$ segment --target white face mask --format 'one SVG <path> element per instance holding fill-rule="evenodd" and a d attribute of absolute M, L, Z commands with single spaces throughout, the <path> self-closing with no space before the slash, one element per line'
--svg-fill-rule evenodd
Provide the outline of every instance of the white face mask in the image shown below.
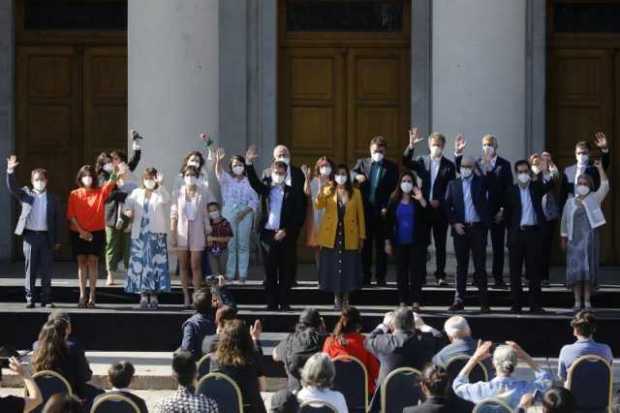
<path fill-rule="evenodd" d="M 45 191 L 47 182 L 43 180 L 33 180 L 32 183 L 33 189 L 37 192 L 41 192 Z"/>
<path fill-rule="evenodd" d="M 211 219 L 216 220 L 220 218 L 220 212 L 218 211 L 211 211 L 213 212 L 209 212 L 209 216 Z"/>
<path fill-rule="evenodd" d="M 283 175 L 276 174 L 274 171 L 271 176 L 273 184 L 278 185 L 283 183 L 285 179 L 285 176 Z"/>
<path fill-rule="evenodd" d="M 332 170 L 333 169 L 329 166 L 321 166 L 319 169 L 320 175 L 323 176 L 328 176 L 331 174 Z"/>
<path fill-rule="evenodd" d="M 191 160 L 187 162 L 187 166 L 192 166 L 197 168 L 200 169 L 200 162 L 199 162 L 195 160 Z"/>
<path fill-rule="evenodd" d="M 113 164 L 110 162 L 104 164 L 103 169 L 106 173 L 112 173 L 114 168 Z"/>
<path fill-rule="evenodd" d="M 347 181 L 347 176 L 345 175 L 335 175 L 335 182 L 339 185 L 344 185 Z"/>
<path fill-rule="evenodd" d="M 472 170 L 471 168 L 461 167 L 460 169 L 460 173 L 461 177 L 465 178 L 465 179 L 469 178 L 472 174 Z"/>
<path fill-rule="evenodd" d="M 187 186 L 195 186 L 197 182 L 197 178 L 194 176 L 193 176 L 189 175 L 191 176 L 186 176 L 184 177 L 184 181 Z"/>
<path fill-rule="evenodd" d="M 407 194 L 409 194 L 413 189 L 413 183 L 406 181 L 405 182 L 401 182 L 400 187 L 403 192 Z"/>
<path fill-rule="evenodd" d="M 373 152 L 371 156 L 372 160 L 375 162 L 381 162 L 384 158 L 384 154 L 381 152 Z"/>
<path fill-rule="evenodd" d="M 283 162 L 288 165 L 290 164 L 290 158 L 284 155 L 280 155 L 279 157 L 278 155 L 277 161 Z"/>
<path fill-rule="evenodd" d="M 443 150 L 440 146 L 433 145 L 430 149 L 430 154 L 432 158 L 438 158 L 442 156 Z"/>
<path fill-rule="evenodd" d="M 587 154 L 579 153 L 581 154 L 577 154 L 576 157 L 578 164 L 583 165 L 587 163 L 589 159 L 589 155 Z"/>
<path fill-rule="evenodd" d="M 83 176 L 81 179 L 81 181 L 85 188 L 86 187 L 91 187 L 93 182 L 93 178 L 90 176 Z"/>
<path fill-rule="evenodd" d="M 144 187 L 148 190 L 152 190 L 155 188 L 156 184 L 157 183 L 153 180 L 149 179 L 143 181 Z"/>
<path fill-rule="evenodd" d="M 532 172 L 536 175 L 537 175 L 541 172 L 541 168 L 538 166 L 537 165 L 533 165 L 531 168 Z"/>
<path fill-rule="evenodd" d="M 517 179 L 520 184 L 526 184 L 530 182 L 530 177 L 529 173 L 520 173 L 517 175 Z"/>
<path fill-rule="evenodd" d="M 586 185 L 579 185 L 576 187 L 576 191 L 577 195 L 582 196 L 582 197 L 588 195 L 590 191 L 590 188 Z"/>
<path fill-rule="evenodd" d="M 245 169 L 244 166 L 240 165 L 235 165 L 237 166 L 233 166 L 232 169 L 233 174 L 238 176 L 243 174 Z"/>
<path fill-rule="evenodd" d="M 487 155 L 492 156 L 495 154 L 495 149 L 492 145 L 484 144 L 482 147 L 482 149 L 483 153 Z"/>

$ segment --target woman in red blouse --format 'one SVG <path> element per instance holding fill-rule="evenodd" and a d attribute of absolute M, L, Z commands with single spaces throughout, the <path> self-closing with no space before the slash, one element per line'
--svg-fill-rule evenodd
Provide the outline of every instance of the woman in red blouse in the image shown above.
<path fill-rule="evenodd" d="M 327 353 L 332 359 L 341 356 L 351 356 L 360 360 L 366 368 L 368 375 L 368 391 L 371 398 L 374 393 L 376 380 L 378 376 L 380 365 L 378 360 L 364 346 L 365 336 L 360 333 L 362 327 L 361 316 L 358 309 L 354 307 L 347 307 L 342 310 L 340 318 L 335 327 L 331 336 L 326 339 L 323 348 L 323 352 Z"/>

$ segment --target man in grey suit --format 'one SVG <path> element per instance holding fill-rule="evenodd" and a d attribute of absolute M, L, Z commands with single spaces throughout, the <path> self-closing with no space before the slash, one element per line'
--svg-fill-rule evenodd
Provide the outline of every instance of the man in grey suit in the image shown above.
<path fill-rule="evenodd" d="M 21 204 L 21 212 L 14 234 L 23 236 L 23 250 L 25 258 L 25 291 L 27 308 L 33 308 L 35 304 L 35 288 L 37 275 L 41 275 L 41 290 L 40 301 L 42 307 L 53 306 L 51 302 L 51 274 L 53 263 L 53 251 L 60 249 L 59 236 L 60 228 L 63 218 L 58 198 L 46 190 L 48 181 L 48 172 L 44 169 L 34 169 L 31 173 L 32 188 L 25 186 L 21 188 L 17 186 L 14 172 L 19 163 L 16 156 L 12 155 L 7 161 L 7 172 L 6 183 L 9 191 Z"/>

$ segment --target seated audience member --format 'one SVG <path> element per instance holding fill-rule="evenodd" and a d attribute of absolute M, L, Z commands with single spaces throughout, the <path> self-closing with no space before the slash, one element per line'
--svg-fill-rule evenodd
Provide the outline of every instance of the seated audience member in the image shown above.
<path fill-rule="evenodd" d="M 456 412 L 463 413 L 468 413 L 472 411 L 474 406 L 472 403 L 455 396 L 450 390 L 450 378 L 447 372 L 441 367 L 433 365 L 428 365 L 423 372 L 421 387 L 426 399 L 423 403 L 417 406 L 412 406 L 404 409 L 402 413 L 452 413 Z"/>
<path fill-rule="evenodd" d="M 290 334 L 275 347 L 272 354 L 274 361 L 279 361 L 283 362 L 288 378 L 288 389 L 291 391 L 296 391 L 300 389 L 300 371 L 310 356 L 321 351 L 326 337 L 325 326 L 323 321 L 318 311 L 312 308 L 307 308 L 301 313 L 294 332 Z"/>
<path fill-rule="evenodd" d="M 287 389 L 283 389 L 273 394 L 270 400 L 270 406 L 269 413 L 298 413 L 300 405 L 297 398 L 296 394 Z"/>
<path fill-rule="evenodd" d="M 450 342 L 450 343 L 435 355 L 432 360 L 434 364 L 446 368 L 452 358 L 459 356 L 469 356 L 473 355 L 477 347 L 477 343 L 471 336 L 471 329 L 466 319 L 461 316 L 452 316 L 444 323 L 444 330 Z M 494 374 L 493 367 L 489 358 L 482 362 L 486 366 L 490 379 Z"/>
<path fill-rule="evenodd" d="M 107 372 L 108 381 L 112 387 L 112 390 L 96 397 L 95 401 L 105 395 L 114 394 L 125 396 L 132 400 L 137 405 L 140 410 L 140 413 L 147 413 L 148 411 L 145 401 L 141 398 L 130 391 L 129 388 L 135 373 L 135 369 L 131 362 L 121 361 L 111 365 Z"/>
<path fill-rule="evenodd" d="M 360 360 L 366 368 L 368 375 L 368 393 L 373 395 L 376 387 L 376 380 L 379 374 L 379 362 L 375 356 L 364 347 L 365 336 L 361 334 L 362 324 L 361 316 L 358 309 L 354 307 L 348 307 L 342 310 L 340 318 L 337 323 L 331 336 L 326 339 L 323 348 L 323 352 L 327 354 L 333 359 L 340 356 L 351 356 Z"/>
<path fill-rule="evenodd" d="M 468 376 L 478 361 L 490 357 L 490 350 L 494 343 L 489 341 L 479 344 L 475 352 L 456 378 L 453 383 L 453 389 L 456 395 L 466 400 L 476 403 L 488 398 L 498 398 L 504 400 L 513 410 L 517 407 L 523 395 L 529 393 L 533 393 L 537 391 L 543 392 L 550 388 L 553 382 L 551 374 L 540 368 L 537 364 L 517 343 L 508 341 L 506 345 L 498 345 L 493 354 L 493 364 L 496 370 L 497 376 L 488 382 L 469 383 Z M 534 381 L 521 380 L 511 377 L 517 366 L 519 358 L 533 370 L 535 377 Z"/>
<path fill-rule="evenodd" d="M 195 314 L 184 322 L 182 327 L 183 333 L 182 342 L 180 348 L 183 351 L 189 351 L 196 362 L 202 357 L 202 345 L 204 338 L 215 333 L 216 329 L 214 322 L 212 320 L 212 299 L 210 289 L 203 288 L 194 292 L 193 297 L 193 305 L 196 310 Z"/>
<path fill-rule="evenodd" d="M 219 340 L 216 351 L 211 360 L 210 371 L 224 373 L 233 379 L 238 385 L 241 391 L 245 407 L 243 412 L 250 413 L 266 413 L 265 407 L 260 392 L 265 390 L 265 376 L 262 366 L 261 354 L 257 351 L 255 346 L 260 334 L 260 324 L 256 323 L 254 327 L 250 328 L 241 320 L 233 320 L 225 323 L 223 329 L 219 333 Z"/>
<path fill-rule="evenodd" d="M 318 401 L 326 402 L 335 407 L 337 413 L 348 413 L 347 405 L 343 394 L 337 391 L 331 390 L 333 383 L 336 374 L 334 364 L 327 354 L 323 353 L 316 353 L 307 360 L 304 366 L 301 374 L 303 387 L 297 394 L 297 398 L 300 404 L 305 402 Z"/>
<path fill-rule="evenodd" d="M 56 394 L 51 397 L 46 403 L 41 413 L 83 413 L 83 407 L 81 401 L 76 397 L 72 395 L 64 394 Z"/>
<path fill-rule="evenodd" d="M 542 413 L 576 413 L 576 401 L 573 395 L 568 389 L 561 387 L 553 387 L 543 394 L 542 407 Z M 526 413 L 530 407 L 534 404 L 534 394 L 525 394 L 522 398 L 518 407 L 515 411 L 515 413 Z"/>
<path fill-rule="evenodd" d="M 0 397 L 0 412 L 7 413 L 29 413 L 41 405 L 43 400 L 40 390 L 27 369 L 21 364 L 17 358 L 11 356 L 8 360 L 10 370 L 23 380 L 26 391 L 26 397 L 7 396 L 5 397 Z M 0 379 L 2 378 L 2 374 L 0 370 Z"/>
<path fill-rule="evenodd" d="M 217 347 L 219 339 L 219 335 L 223 328 L 226 322 L 237 319 L 237 313 L 236 308 L 225 305 L 218 308 L 215 314 L 215 323 L 216 329 L 214 334 L 208 335 L 203 339 L 202 346 L 202 354 L 204 355 L 214 353 Z"/>
<path fill-rule="evenodd" d="M 611 409 L 611 413 L 620 413 L 620 390 L 616 392 L 613 398 Z"/>
<path fill-rule="evenodd" d="M 163 399 L 156 405 L 156 413 L 183 413 L 187 412 L 198 413 L 218 413 L 218 407 L 214 400 L 208 398 L 201 394 L 195 394 L 195 386 L 197 375 L 197 367 L 190 352 L 180 351 L 173 355 L 172 367 L 175 379 L 178 383 L 178 388 L 175 394 L 169 397 Z"/>
<path fill-rule="evenodd" d="M 596 330 L 596 322 L 593 312 L 585 310 L 577 313 L 571 323 L 573 330 L 573 334 L 577 339 L 573 344 L 569 344 L 562 347 L 558 361 L 558 375 L 564 381 L 566 381 L 569 368 L 575 360 L 582 356 L 589 355 L 597 355 L 602 357 L 611 365 L 613 362 L 613 357 L 611 349 L 608 345 L 596 342 L 593 338 L 593 335 Z"/>
<path fill-rule="evenodd" d="M 388 313 L 381 324 L 375 328 L 365 340 L 365 347 L 380 360 L 380 370 L 377 383 L 378 387 L 384 378 L 394 369 L 402 367 L 412 367 L 420 370 L 431 360 L 433 352 L 433 346 L 415 329 L 413 313 L 405 307 L 401 307 L 392 313 Z"/>

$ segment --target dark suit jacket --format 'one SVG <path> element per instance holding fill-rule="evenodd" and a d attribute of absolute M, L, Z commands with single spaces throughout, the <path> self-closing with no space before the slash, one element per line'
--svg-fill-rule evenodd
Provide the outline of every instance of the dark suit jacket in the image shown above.
<path fill-rule="evenodd" d="M 427 220 L 429 205 L 425 208 L 421 206 L 419 202 L 415 200 L 411 200 L 415 206 L 413 236 L 415 245 L 426 246 L 429 242 L 429 233 L 427 230 Z M 388 203 L 386 216 L 385 217 L 385 238 L 390 240 L 393 246 L 397 246 L 398 229 L 397 210 L 400 201 L 391 199 Z"/>
<path fill-rule="evenodd" d="M 130 392 L 122 390 L 112 390 L 101 394 L 95 398 L 94 403 L 98 399 L 105 395 L 115 394 L 125 396 L 132 400 L 138 407 L 141 413 L 148 413 L 148 409 L 144 400 L 138 396 Z"/>
<path fill-rule="evenodd" d="M 464 400 L 455 396 L 450 397 L 430 397 L 420 405 L 408 407 L 403 410 L 403 413 L 468 413 L 473 411 L 474 405 L 473 403 Z"/>
<path fill-rule="evenodd" d="M 373 163 L 371 158 L 358 159 L 352 171 L 355 174 L 360 174 L 365 175 L 367 179 L 360 186 L 360 188 L 366 208 L 372 207 L 376 210 L 380 210 L 387 207 L 390 196 L 398 184 L 398 166 L 393 162 L 387 159 L 383 159 L 383 167 L 376 190 L 374 206 L 369 204 L 370 184 L 370 175 L 372 163 Z"/>
<path fill-rule="evenodd" d="M 64 220 L 64 215 L 58 199 L 54 194 L 47 192 L 47 211 L 46 211 L 48 231 L 47 235 L 48 239 L 48 244 L 51 248 L 56 244 L 60 242 L 60 233 Z M 18 223 L 18 228 L 25 225 L 28 215 L 24 207 L 31 206 L 34 202 L 35 193 L 28 187 L 19 188 L 16 182 L 15 173 L 6 174 L 6 184 L 9 191 L 21 204 L 22 209 Z M 22 235 L 21 232 L 17 234 Z"/>
<path fill-rule="evenodd" d="M 414 150 L 407 148 L 403 154 L 402 162 L 405 167 L 414 171 L 422 180 L 422 189 L 425 199 L 430 202 L 431 198 L 442 202 L 445 198 L 445 193 L 447 189 L 448 182 L 456 178 L 456 171 L 454 163 L 445 157 L 441 158 L 438 172 L 433 189 L 433 197 L 430 196 L 431 180 L 431 160 L 430 155 L 426 155 L 420 156 L 414 159 Z"/>
<path fill-rule="evenodd" d="M 465 223 L 465 209 L 462 178 L 458 178 L 449 182 L 445 200 L 442 206 L 450 224 L 461 223 Z M 472 198 L 474 206 L 482 224 L 489 226 L 491 221 L 490 202 L 487 197 L 488 191 L 488 179 L 486 175 L 473 175 L 471 184 Z M 454 228 L 451 233 L 454 235 Z"/>
<path fill-rule="evenodd" d="M 505 189 L 513 184 L 513 176 L 510 162 L 502 157 L 497 156 L 494 168 L 487 174 L 488 180 L 488 197 L 489 213 L 491 218 L 497 214 L 501 205 L 505 191 Z M 457 170 L 460 170 L 460 167 L 462 156 L 456 156 L 455 161 Z M 476 165 L 480 170 L 481 161 L 479 158 Z"/>
<path fill-rule="evenodd" d="M 503 205 L 504 209 L 504 222 L 506 222 L 509 232 L 519 229 L 522 212 L 522 207 L 520 193 L 520 188 L 516 183 L 507 189 L 505 193 Z M 538 226 L 547 221 L 542 208 L 542 197 L 553 188 L 554 182 L 550 181 L 546 183 L 542 183 L 542 175 L 539 175 L 535 181 L 531 181 L 528 187 Z"/>
<path fill-rule="evenodd" d="M 301 194 L 290 186 L 284 184 L 284 192 L 283 203 L 281 209 L 280 224 L 280 228 L 286 231 L 286 239 L 295 239 L 303 224 L 305 216 L 305 204 Z M 246 171 L 250 185 L 260 198 L 262 206 L 259 221 L 259 230 L 262 234 L 268 217 L 270 192 L 272 188 L 271 181 L 271 176 L 259 180 L 253 165 L 246 165 Z"/>
<path fill-rule="evenodd" d="M 576 169 L 576 163 L 565 168 L 562 175 L 560 193 L 560 209 L 562 209 L 569 195 L 570 194 L 574 194 L 574 189 Z M 590 159 L 584 173 L 592 178 L 594 185 L 593 191 L 599 190 L 600 182 L 600 177 L 597 169 Z M 610 156 L 609 151 L 607 153 L 603 152 L 601 158 L 602 165 L 605 171 L 608 170 L 610 163 Z"/>

